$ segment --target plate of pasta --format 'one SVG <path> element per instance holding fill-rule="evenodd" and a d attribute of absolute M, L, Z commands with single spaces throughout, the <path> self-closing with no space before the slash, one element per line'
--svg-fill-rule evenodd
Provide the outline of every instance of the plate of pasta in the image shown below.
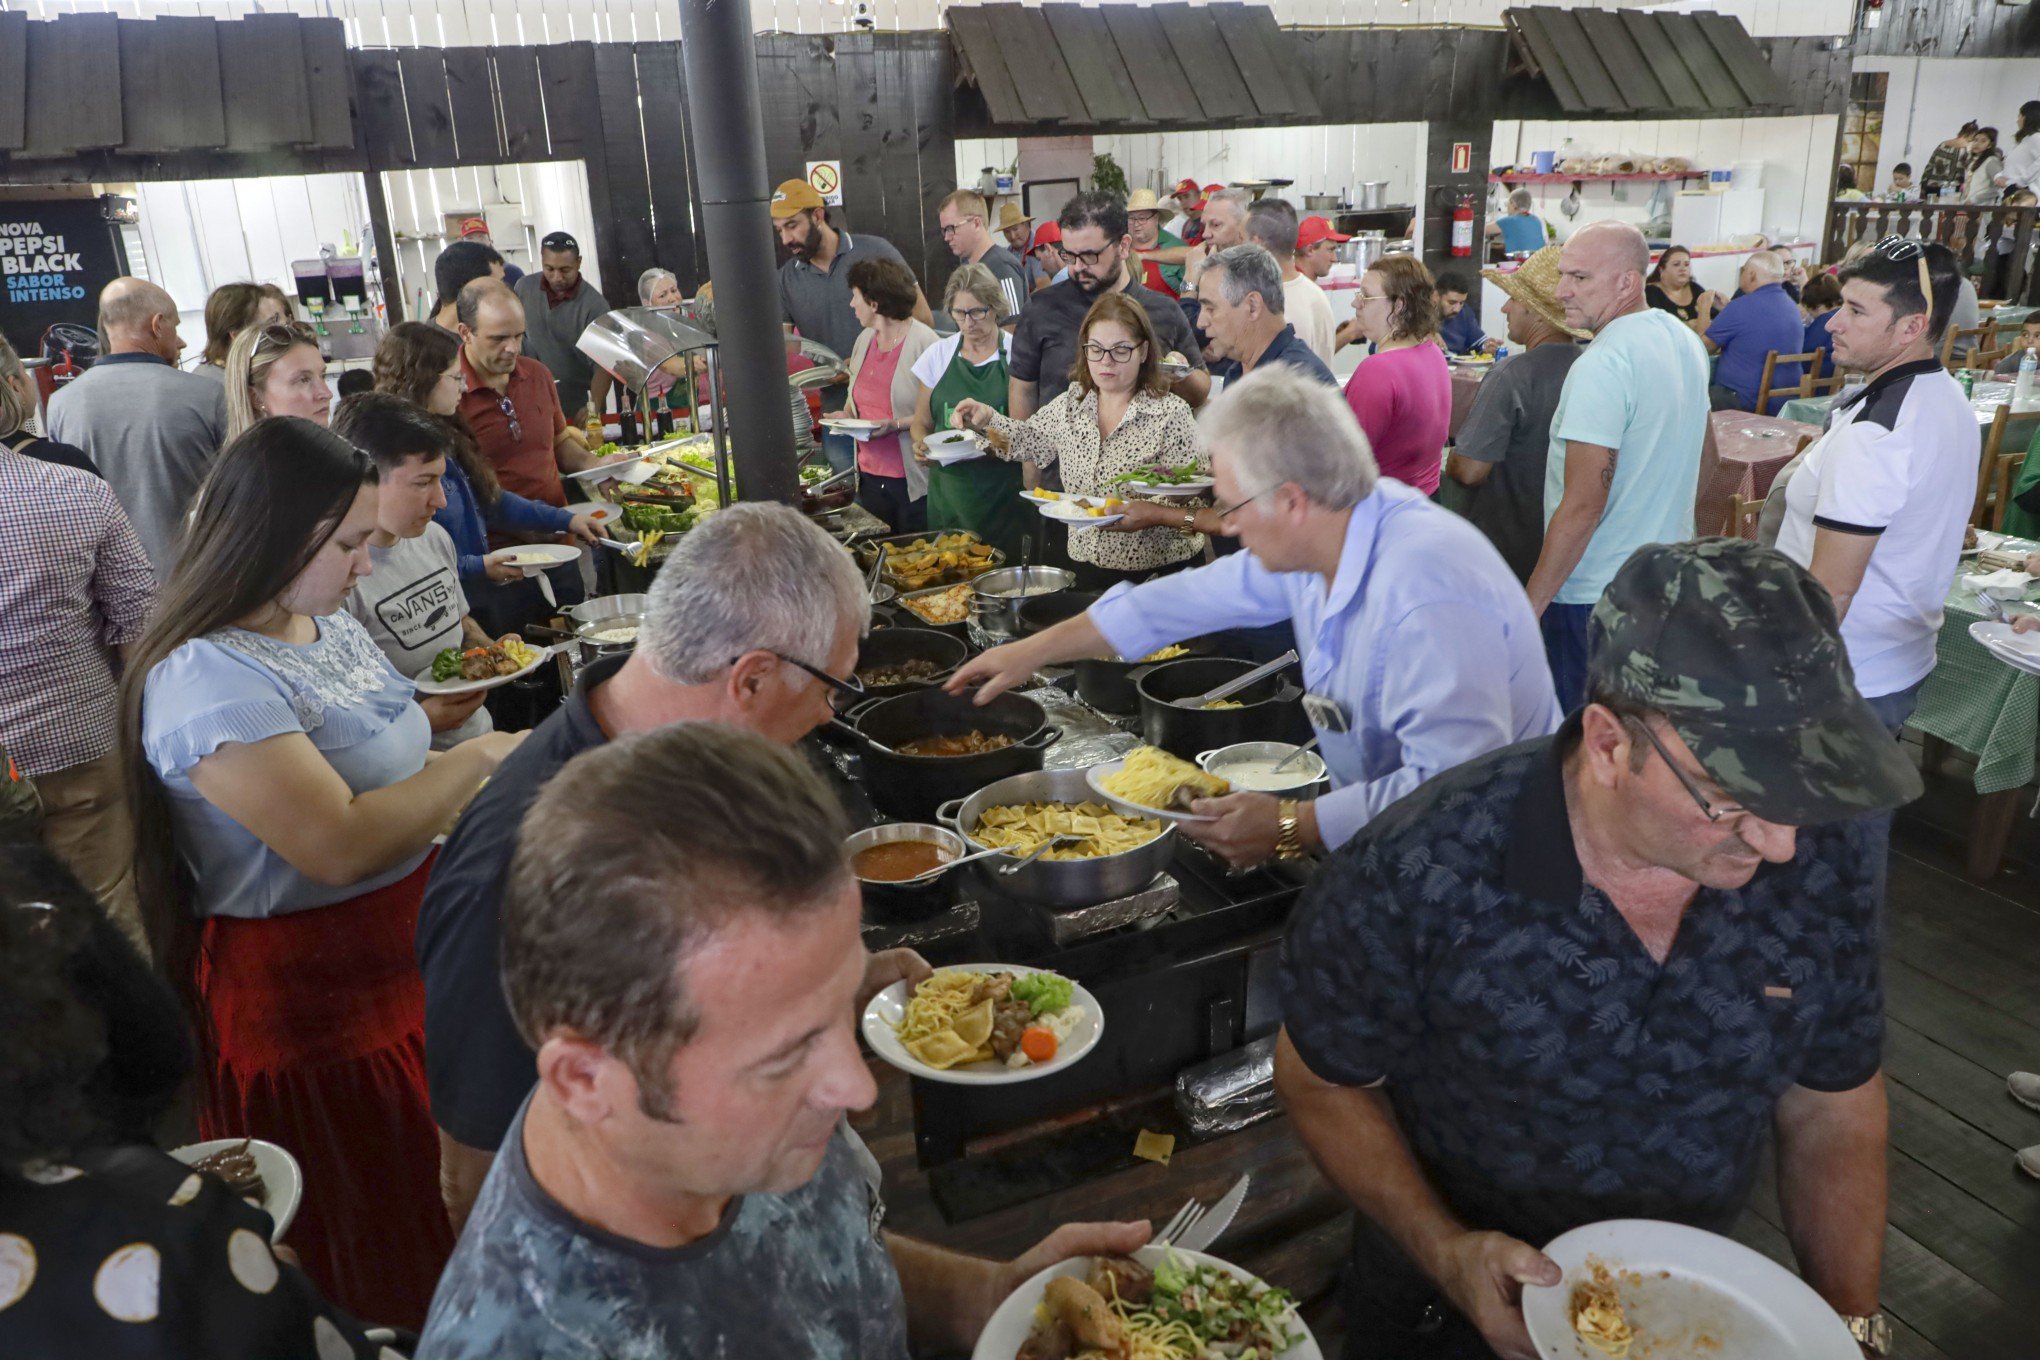
<path fill-rule="evenodd" d="M 869 1002 L 860 1021 L 865 1039 L 876 1054 L 905 1073 L 932 1081 L 963 1085 L 1002 1085 L 1038 1079 L 1072 1066 L 1094 1049 L 1103 1031 L 1103 1014 L 1095 997 L 1079 984 L 1051 971 L 1016 965 L 984 963 L 941 968 L 909 993 L 903 981 L 884 989 Z"/>
<path fill-rule="evenodd" d="M 1522 1307 L 1527 1330 L 1542 1360 L 1722 1360 L 1726 1357 L 1790 1356 L 1797 1360 L 1860 1360 L 1860 1349 L 1832 1307 L 1793 1272 L 1729 1238 L 1688 1226 L 1653 1220 L 1609 1220 L 1570 1230 L 1543 1249 L 1565 1272 L 1560 1285 L 1525 1287 Z"/>
<path fill-rule="evenodd" d="M 1207 822 L 1217 818 L 1190 813 L 1180 806 L 1186 799 L 1221 797 L 1233 791 L 1230 782 L 1154 746 L 1140 746 L 1119 759 L 1099 763 L 1086 769 L 1088 786 L 1116 810 L 1127 815 L 1152 817 L 1182 823 Z"/>
<path fill-rule="evenodd" d="M 1196 1251 L 1148 1246 L 1127 1257 L 1084 1257 L 1062 1262 L 1030 1278 L 1001 1303 L 981 1334 L 971 1360 L 1209 1360 L 1209 1356 L 1243 1360 L 1323 1360 L 1323 1354 L 1286 1293 L 1222 1260 Z"/>

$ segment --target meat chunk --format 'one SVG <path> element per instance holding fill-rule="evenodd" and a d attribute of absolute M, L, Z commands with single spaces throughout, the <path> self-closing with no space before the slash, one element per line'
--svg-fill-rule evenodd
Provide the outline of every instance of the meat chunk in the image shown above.
<path fill-rule="evenodd" d="M 991 1043 L 995 1057 L 1003 1062 L 1019 1049 L 1022 1033 L 1032 1021 L 1032 1009 L 1028 1003 L 1008 996 L 995 1002 L 994 1021 Z"/>
<path fill-rule="evenodd" d="M 1082 1280 L 1062 1275 L 1050 1280 L 1045 1291 L 1045 1301 L 1052 1314 L 1067 1325 L 1080 1346 L 1098 1350 L 1117 1360 L 1128 1353 L 1129 1341 L 1122 1322 L 1099 1293 Z"/>
<path fill-rule="evenodd" d="M 1154 1281 L 1152 1272 L 1134 1260 L 1122 1257 L 1099 1257 L 1093 1259 L 1089 1279 L 1091 1286 L 1102 1296 L 1108 1299 L 1118 1298 L 1135 1307 L 1145 1306 L 1152 1296 Z"/>
<path fill-rule="evenodd" d="M 1059 1318 L 1051 1318 L 1046 1321 L 1038 1320 L 1017 1354 L 1014 1360 L 1069 1360 L 1075 1349 L 1075 1339 L 1069 1327 Z"/>

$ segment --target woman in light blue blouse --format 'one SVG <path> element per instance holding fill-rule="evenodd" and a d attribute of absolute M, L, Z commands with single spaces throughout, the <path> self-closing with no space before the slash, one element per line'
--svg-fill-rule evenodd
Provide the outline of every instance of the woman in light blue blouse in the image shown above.
<path fill-rule="evenodd" d="M 290 1241 L 325 1294 L 366 1319 L 414 1327 L 421 1322 L 451 1239 L 436 1187 L 437 1147 L 423 1081 L 422 996 L 411 941 L 434 839 L 522 736 L 496 733 L 436 756 L 410 681 L 397 673 L 342 605 L 350 586 L 371 568 L 365 544 L 376 523 L 375 465 L 337 435 L 298 418 L 262 419 L 223 451 L 200 490 L 182 553 L 122 681 L 123 737 L 137 820 L 137 886 L 159 959 L 186 995 L 205 1048 L 201 1137 L 256 1137 L 282 1144 L 303 1166 L 307 1192 Z"/>

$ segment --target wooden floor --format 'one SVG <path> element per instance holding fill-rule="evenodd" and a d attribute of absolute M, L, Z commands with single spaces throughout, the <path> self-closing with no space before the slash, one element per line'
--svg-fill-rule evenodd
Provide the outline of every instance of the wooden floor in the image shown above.
<path fill-rule="evenodd" d="M 1899 820 L 1890 885 L 1887 953 L 1888 1035 L 1886 1066 L 1891 1102 L 1890 1208 L 1882 1297 L 1898 1331 L 1894 1355 L 1910 1360 L 2031 1360 L 2040 1354 L 2040 1184 L 2015 1169 L 2013 1152 L 2040 1141 L 2040 1115 L 2010 1099 L 2004 1088 L 2008 1072 L 2040 1068 L 2040 826 L 2023 819 L 2014 833 L 2013 860 L 1995 882 L 1981 888 L 1961 878 L 1960 834 L 1971 795 L 1958 777 L 1930 779 L 1929 796 Z M 1342 1254 L 1350 1219 L 1301 1153 L 1286 1120 L 1278 1117 L 1239 1135 L 1180 1151 L 1169 1168 L 1143 1164 L 1046 1200 L 956 1226 L 944 1224 L 914 1163 L 904 1078 L 883 1081 L 879 1105 L 862 1124 L 884 1164 L 894 1227 L 991 1256 L 1013 1255 L 1066 1219 L 1152 1216 L 1158 1223 L 1191 1194 L 1209 1201 L 1244 1170 L 1254 1171 L 1255 1191 L 1217 1251 L 1310 1300 L 1304 1316 L 1333 1356 L 1345 1325 L 1327 1294 Z M 1789 1263 L 1790 1257 L 1768 1173 L 1736 1234 L 1750 1246 Z"/>

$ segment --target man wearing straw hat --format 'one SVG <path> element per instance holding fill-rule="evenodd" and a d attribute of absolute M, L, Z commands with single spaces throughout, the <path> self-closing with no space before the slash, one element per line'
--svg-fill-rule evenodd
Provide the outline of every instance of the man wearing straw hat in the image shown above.
<path fill-rule="evenodd" d="M 1552 244 L 1536 252 L 1513 273 L 1487 268 L 1482 275 L 1509 295 L 1502 308 L 1513 353 L 1485 376 L 1456 438 L 1445 472 L 1453 481 L 1470 490 L 1465 516 L 1493 542 L 1519 580 L 1527 581 L 1539 555 L 1544 535 L 1543 499 L 1551 424 L 1567 373 L 1581 351 L 1554 295 L 1561 247 Z"/>
<path fill-rule="evenodd" d="M 1030 250 L 1033 218 L 1024 214 L 1017 203 L 1008 201 L 1000 206 L 996 229 L 1004 236 L 1009 248 L 1022 257 L 1027 256 Z"/>
<path fill-rule="evenodd" d="M 1185 244 L 1182 239 L 1161 227 L 1161 205 L 1152 189 L 1142 188 L 1132 191 L 1127 200 L 1129 230 L 1136 250 L 1142 252 L 1163 248 L 1181 248 Z M 1180 297 L 1185 272 L 1182 264 L 1159 264 L 1142 256 L 1141 261 L 1141 281 L 1144 286 L 1172 297 Z"/>

